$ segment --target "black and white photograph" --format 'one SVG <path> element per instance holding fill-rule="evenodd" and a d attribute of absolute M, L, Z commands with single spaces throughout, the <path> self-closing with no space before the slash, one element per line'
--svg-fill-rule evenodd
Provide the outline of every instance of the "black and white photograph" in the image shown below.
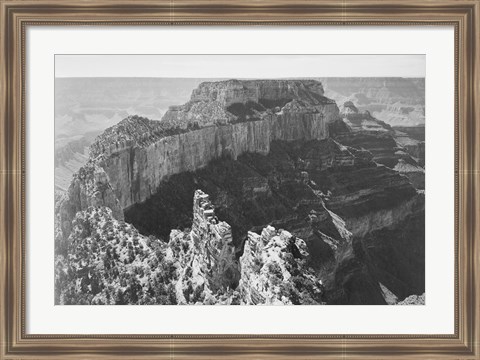
<path fill-rule="evenodd" d="M 425 125 L 425 55 L 135 55 L 55 55 L 55 264 L 55 305 L 425 305 L 425 281 Z"/>

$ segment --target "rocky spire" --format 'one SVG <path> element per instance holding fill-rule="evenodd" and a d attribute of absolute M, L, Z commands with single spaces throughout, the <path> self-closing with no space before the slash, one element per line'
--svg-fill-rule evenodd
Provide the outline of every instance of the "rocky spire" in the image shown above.
<path fill-rule="evenodd" d="M 235 247 L 232 241 L 232 232 L 229 223 L 219 221 L 215 215 L 214 207 L 210 201 L 209 196 L 200 190 L 196 190 L 194 196 L 193 213 L 192 236 L 195 243 L 200 250 L 200 254 L 210 270 L 210 279 L 213 289 L 232 287 L 237 285 L 239 275 L 238 264 L 235 257 Z"/>

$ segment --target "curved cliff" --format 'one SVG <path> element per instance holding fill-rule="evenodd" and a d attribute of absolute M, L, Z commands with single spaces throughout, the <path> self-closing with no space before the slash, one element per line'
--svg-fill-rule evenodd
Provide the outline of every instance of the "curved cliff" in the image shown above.
<path fill-rule="evenodd" d="M 204 83 L 194 90 L 190 101 L 185 105 L 172 107 L 160 122 L 136 116 L 130 116 L 100 135 L 90 149 L 91 159 L 104 170 L 122 209 L 126 209 L 136 203 L 144 201 L 155 193 L 162 180 L 172 175 L 205 167 L 212 160 L 227 156 L 234 159 L 246 152 L 266 154 L 270 151 L 270 143 L 275 140 L 300 140 L 323 139 L 328 137 L 328 124 L 338 119 L 339 112 L 335 102 L 324 97 L 322 84 L 316 81 L 270 80 L 248 81 L 229 80 L 224 82 Z M 84 193 L 70 195 L 70 200 L 86 197 Z"/>
<path fill-rule="evenodd" d="M 98 235 L 110 241 L 110 223 L 121 230 L 118 241 L 131 235 L 130 223 L 137 229 L 128 252 L 116 243 L 125 266 L 135 262 L 136 251 L 143 261 L 147 247 L 140 240 L 137 248 L 135 238 L 156 242 L 161 249 L 158 261 L 166 266 L 164 273 L 176 272 L 171 282 L 138 291 L 138 284 L 131 284 L 115 294 L 120 304 L 128 294 L 133 303 L 198 303 L 301 303 L 318 303 L 377 304 L 386 302 L 384 287 L 398 298 L 423 292 L 424 196 L 418 189 L 425 173 L 403 146 L 411 137 L 399 138 L 398 131 L 347 101 L 339 110 L 333 101 L 324 97 L 322 84 L 309 80 L 269 80 L 247 81 L 230 80 L 199 85 L 186 104 L 170 107 L 161 122 L 132 115 L 106 131 L 90 146 L 90 160 L 75 175 L 63 201 L 58 201 L 56 224 L 61 224 L 59 249 L 74 249 L 84 237 L 90 243 L 94 224 L 82 225 L 87 217 L 100 225 Z M 159 298 L 139 300 L 142 293 L 157 291 Z M 178 266 L 162 262 L 166 258 L 176 259 Z M 295 275 L 299 266 L 307 277 L 299 278 Z M 114 256 L 108 250 L 105 254 L 108 265 Z M 108 292 L 103 303 L 110 303 L 114 297 Z M 224 293 L 219 299 L 210 297 L 218 291 Z M 409 263 L 415 263 L 412 271 L 405 270 Z M 194 201 L 193 219 L 191 215 L 192 197 Z M 168 246 L 158 239 L 168 240 Z"/>

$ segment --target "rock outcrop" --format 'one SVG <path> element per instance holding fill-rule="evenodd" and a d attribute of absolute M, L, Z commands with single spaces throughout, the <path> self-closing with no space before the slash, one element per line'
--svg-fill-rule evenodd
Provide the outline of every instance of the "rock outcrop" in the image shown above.
<path fill-rule="evenodd" d="M 424 216 L 423 169 L 413 151 L 403 146 L 409 135 L 398 141 L 399 132 L 351 102 L 345 102 L 339 110 L 334 102 L 324 97 L 320 82 L 306 80 L 228 81 L 201 84 L 193 93 L 189 102 L 169 109 L 161 122 L 135 116 L 129 117 L 99 136 L 91 147 L 89 161 L 76 175 L 63 199 L 58 202 L 56 223 L 62 228 L 56 238 L 69 240 L 55 248 L 62 249 L 92 238 L 76 227 L 100 208 L 109 208 L 109 222 L 122 229 L 124 219 L 156 245 L 151 249 L 163 265 L 148 284 L 141 279 L 142 293 L 151 294 L 135 303 L 163 302 L 185 304 L 289 304 L 294 303 L 381 304 L 392 299 L 391 293 L 399 298 L 424 291 L 422 252 Z M 98 234 L 110 241 L 101 224 L 89 221 L 88 228 L 101 228 Z M 157 286 L 161 290 L 152 301 Z M 166 283 L 162 273 L 170 274 Z M 409 271 L 406 263 L 415 265 Z"/>
<path fill-rule="evenodd" d="M 420 141 L 412 137 L 405 132 L 393 128 L 389 125 L 371 116 L 370 112 L 366 110 L 360 111 L 351 101 L 347 101 L 340 108 L 340 113 L 343 119 L 330 124 L 330 132 L 331 136 L 344 145 L 349 146 L 361 151 L 367 151 L 372 155 L 371 159 L 378 163 L 393 169 L 409 178 L 414 186 L 418 189 L 424 189 L 424 172 L 425 154 L 424 141 Z"/>
<path fill-rule="evenodd" d="M 267 108 L 271 108 L 277 106 L 282 107 L 293 100 L 299 100 L 304 101 L 312 105 L 318 105 L 327 102 L 332 104 L 332 101 L 324 97 L 324 90 L 321 82 L 314 80 L 229 80 L 218 82 L 207 82 L 203 83 L 196 89 L 192 93 L 191 101 L 216 101 L 226 108 L 234 104 L 258 103 Z"/>
<path fill-rule="evenodd" d="M 230 287 L 235 288 L 238 284 L 239 277 L 238 270 L 238 263 L 235 257 L 235 246 L 232 240 L 232 233 L 230 225 L 225 222 L 220 222 L 216 216 L 214 208 L 207 194 L 200 190 L 197 190 L 194 195 L 192 234 L 192 239 L 195 245 L 200 249 L 200 253 L 202 257 L 202 262 L 206 263 L 210 273 L 209 279 L 213 290 Z"/>
<path fill-rule="evenodd" d="M 423 295 L 412 295 L 399 302 L 398 302 L 394 305 L 425 305 L 425 293 L 421 294 Z"/>
<path fill-rule="evenodd" d="M 395 128 L 395 133 L 394 137 L 398 145 L 404 149 L 411 156 L 417 161 L 420 166 L 425 167 L 425 127 L 413 127 L 411 128 Z"/>
<path fill-rule="evenodd" d="M 261 235 L 249 232 L 243 255 L 240 259 L 241 269 L 241 277 L 238 291 L 246 304 L 265 304 L 269 305 L 286 304 L 322 304 L 323 287 L 322 282 L 317 277 L 313 271 L 307 269 L 308 250 L 305 242 L 286 231 L 276 231 L 273 227 L 269 226 L 262 230 Z"/>
<path fill-rule="evenodd" d="M 112 187 L 108 176 L 104 169 L 94 160 L 90 159 L 87 164 L 80 168 L 74 175 L 67 191 L 55 205 L 56 208 L 55 213 L 63 235 L 64 240 L 68 237 L 72 228 L 72 222 L 78 212 L 85 210 L 91 206 L 97 207 L 102 206 L 108 207 L 112 212 L 113 216 L 119 220 L 124 220 L 123 210 Z"/>
<path fill-rule="evenodd" d="M 399 250 L 395 241 L 378 243 L 363 250 L 362 239 L 373 231 L 386 228 L 397 228 L 399 236 L 405 232 L 404 220 L 412 215 L 423 220 L 424 195 L 417 192 L 408 179 L 392 169 L 374 163 L 361 151 L 340 144 L 331 138 L 319 141 L 273 142 L 269 154 L 244 154 L 235 159 L 220 159 L 199 170 L 176 175 L 161 184 L 157 193 L 145 202 L 134 206 L 125 212 L 127 221 L 136 225 L 142 232 L 166 238 L 171 227 L 190 227 L 193 221 L 184 215 L 187 211 L 183 204 L 189 204 L 198 185 L 210 194 L 218 216 L 232 225 L 232 234 L 237 253 L 240 257 L 252 236 L 252 231 L 261 234 L 265 225 L 270 224 L 279 229 L 288 229 L 289 234 L 305 240 L 309 252 L 308 263 L 314 270 L 318 278 L 324 279 L 331 301 L 337 303 L 353 303 L 357 301 L 372 304 L 385 302 L 376 275 L 383 274 L 383 270 L 358 268 L 358 264 L 369 263 L 368 256 L 375 251 L 386 257 Z M 349 298 L 338 298 L 330 289 L 348 289 L 351 285 L 338 279 L 357 279 L 359 284 L 368 280 L 368 285 L 351 288 Z M 393 258 L 388 265 L 392 268 L 401 267 L 406 258 Z M 381 282 L 403 295 L 405 289 L 398 290 L 390 277 Z M 421 252 L 409 247 L 406 257 L 421 257 Z M 407 272 L 405 283 L 410 284 L 417 275 Z M 418 231 L 415 237 L 409 237 L 416 242 L 421 242 L 422 231 Z M 359 244 L 353 248 L 352 240 Z"/>
<path fill-rule="evenodd" d="M 207 195 L 201 191 L 195 191 L 193 214 L 194 219 L 192 228 L 184 231 L 172 230 L 168 244 L 151 237 L 142 236 L 132 225 L 115 219 L 110 208 L 91 206 L 77 213 L 74 220 L 67 251 L 62 254 L 57 254 L 55 268 L 55 304 L 111 305 L 136 304 L 277 304 L 303 303 L 308 304 L 322 304 L 323 288 L 319 279 L 306 267 L 308 254 L 305 243 L 285 231 L 277 231 L 271 226 L 262 231 L 262 236 L 250 232 L 246 251 L 238 263 L 232 250 L 230 227 L 227 223 L 218 221 Z"/>
<path fill-rule="evenodd" d="M 74 173 L 76 173 L 82 166 L 86 164 L 89 158 L 89 147 L 93 142 L 95 138 L 99 133 L 97 132 L 91 132 L 72 140 L 55 139 L 55 159 L 54 163 L 55 169 L 55 189 L 59 192 L 64 192 L 68 189 Z"/>
<path fill-rule="evenodd" d="M 272 141 L 279 140 L 286 141 L 320 139 L 328 137 L 328 124 L 339 117 L 336 103 L 324 97 L 321 83 L 314 81 L 244 81 L 230 80 L 225 82 L 205 83 L 193 92 L 191 100 L 186 104 L 169 110 L 161 122 L 149 120 L 138 116 L 131 116 L 105 131 L 91 146 L 90 165 L 103 170 L 122 210 L 144 201 L 156 193 L 161 182 L 172 175 L 202 168 L 213 160 L 223 157 L 236 158 L 244 153 L 268 154 Z M 67 203 L 62 207 L 78 211 L 93 201 L 77 201 L 91 195 L 91 191 L 86 193 L 81 185 L 68 190 Z M 62 222 L 72 220 L 74 211 L 66 211 Z M 95 179 L 85 177 L 84 182 L 94 183 Z M 108 207 L 112 203 L 103 203 Z M 95 200 L 95 205 L 102 205 Z M 115 209 L 114 216 L 119 213 Z"/>

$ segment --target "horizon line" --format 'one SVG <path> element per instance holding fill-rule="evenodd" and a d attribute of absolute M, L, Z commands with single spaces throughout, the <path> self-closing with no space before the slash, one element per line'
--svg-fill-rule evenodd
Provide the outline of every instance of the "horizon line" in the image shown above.
<path fill-rule="evenodd" d="M 101 79 L 116 78 L 132 78 L 155 79 L 208 79 L 231 80 L 269 80 L 267 79 L 276 80 L 303 79 L 326 78 L 394 78 L 417 79 L 425 79 L 425 76 L 392 76 L 385 75 L 381 76 L 309 76 L 287 77 L 268 77 L 264 78 L 254 77 L 250 78 L 240 77 L 177 77 L 146 76 L 55 76 L 55 79 L 74 79 L 97 78 Z"/>

